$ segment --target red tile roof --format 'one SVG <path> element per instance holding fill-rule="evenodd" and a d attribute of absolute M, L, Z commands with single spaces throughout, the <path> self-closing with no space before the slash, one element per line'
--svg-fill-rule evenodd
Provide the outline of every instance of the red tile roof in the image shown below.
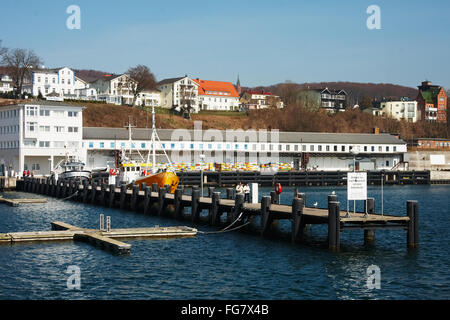
<path fill-rule="evenodd" d="M 239 96 L 233 84 L 230 82 L 215 81 L 203 80 L 197 78 L 192 80 L 199 84 L 198 93 L 200 95 L 222 96 L 235 97 L 239 97 Z"/>

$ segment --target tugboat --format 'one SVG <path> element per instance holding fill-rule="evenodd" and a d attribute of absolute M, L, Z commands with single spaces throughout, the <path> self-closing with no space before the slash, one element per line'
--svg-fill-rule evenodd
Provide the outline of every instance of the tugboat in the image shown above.
<path fill-rule="evenodd" d="M 152 110 L 152 127 L 151 148 L 148 152 L 146 162 L 141 155 L 143 161 L 140 163 L 131 159 L 131 148 L 129 151 L 129 158 L 126 154 L 126 150 L 121 150 L 121 154 L 118 166 L 118 170 L 112 170 L 109 176 L 117 176 L 119 183 L 124 183 L 129 184 L 133 183 L 138 184 L 141 190 L 144 182 L 147 186 L 151 186 L 153 183 L 157 183 L 160 188 L 164 188 L 168 184 L 170 187 L 170 193 L 174 193 L 178 186 L 179 182 L 179 177 L 173 172 L 172 163 L 164 149 L 163 151 L 167 161 L 167 165 L 165 169 L 161 169 L 157 173 L 156 164 L 156 156 L 155 152 L 156 146 L 156 141 L 160 142 L 155 125 L 155 112 L 153 107 Z M 127 127 L 129 134 L 129 141 L 131 147 L 131 131 L 132 127 L 130 121 Z M 150 151 L 152 154 L 152 163 L 149 163 L 150 157 Z"/>

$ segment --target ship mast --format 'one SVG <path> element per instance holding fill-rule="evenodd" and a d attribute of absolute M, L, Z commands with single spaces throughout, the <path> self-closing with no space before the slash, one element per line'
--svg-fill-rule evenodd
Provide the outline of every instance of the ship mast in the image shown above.
<path fill-rule="evenodd" d="M 156 143 L 157 141 L 162 145 L 160 140 L 156 129 L 155 110 L 153 104 L 152 107 L 152 133 L 151 138 L 152 158 L 152 173 L 156 173 Z M 170 167 L 172 167 L 172 165 L 171 161 L 166 152 L 164 148 L 162 148 L 162 149 Z M 147 159 L 149 158 L 150 152 L 149 152 L 147 156 Z M 147 161 L 148 164 L 148 160 Z"/>

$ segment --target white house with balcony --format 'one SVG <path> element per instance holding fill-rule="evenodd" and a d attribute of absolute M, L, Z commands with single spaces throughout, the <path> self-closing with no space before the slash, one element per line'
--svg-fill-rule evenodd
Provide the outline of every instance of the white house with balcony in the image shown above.
<path fill-rule="evenodd" d="M 11 77 L 9 75 L 5 74 L 0 74 L 0 94 L 3 93 L 8 93 L 13 91 L 13 81 Z"/>
<path fill-rule="evenodd" d="M 24 84 L 22 91 L 37 97 L 40 92 L 43 97 L 45 97 L 51 93 L 53 96 L 58 95 L 61 97 L 74 98 L 76 95 L 76 90 L 81 89 L 86 87 L 87 83 L 83 80 L 75 76 L 75 74 L 73 70 L 67 67 L 55 69 L 34 69 L 31 73 L 31 80 Z"/>
<path fill-rule="evenodd" d="M 133 92 L 136 88 L 137 82 L 128 75 L 126 74 L 118 75 L 114 75 L 108 74 L 90 83 L 90 88 L 96 89 L 97 99 L 106 103 L 120 105 L 124 104 L 131 105 L 133 102 L 134 96 Z"/>
<path fill-rule="evenodd" d="M 174 109 L 178 111 L 182 108 L 190 109 L 190 112 L 198 113 L 199 109 L 199 100 L 198 96 L 199 84 L 190 78 L 186 75 L 187 76 L 176 78 L 171 78 L 163 80 L 157 84 L 157 88 L 161 93 L 161 107 L 169 109 Z"/>
<path fill-rule="evenodd" d="M 144 90 L 138 94 L 135 104 L 139 106 L 152 107 L 157 107 L 161 106 L 161 92 L 158 90 Z"/>
<path fill-rule="evenodd" d="M 0 165 L 9 170 L 13 170 L 20 175 L 25 171 L 33 172 L 35 176 L 48 175 L 58 163 L 68 157 L 85 161 L 82 142 L 82 117 L 83 107 L 52 101 L 31 101 L 23 104 L 0 106 Z"/>

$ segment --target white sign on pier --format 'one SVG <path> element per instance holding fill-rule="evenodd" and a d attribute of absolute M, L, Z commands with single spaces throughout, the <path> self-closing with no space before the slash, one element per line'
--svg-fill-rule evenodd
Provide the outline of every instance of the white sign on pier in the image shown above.
<path fill-rule="evenodd" d="M 352 172 L 347 174 L 347 194 L 348 200 L 367 200 L 367 172 Z"/>

